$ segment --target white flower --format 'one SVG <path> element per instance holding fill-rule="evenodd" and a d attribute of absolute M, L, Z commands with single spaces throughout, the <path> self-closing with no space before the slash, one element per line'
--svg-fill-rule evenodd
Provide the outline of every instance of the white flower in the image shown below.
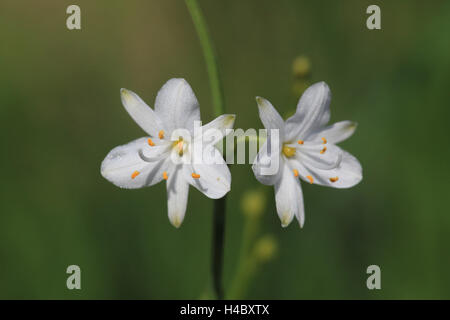
<path fill-rule="evenodd" d="M 261 183 L 268 185 L 274 185 L 277 211 L 283 227 L 289 225 L 295 215 L 302 228 L 304 223 L 304 208 L 303 197 L 299 178 L 309 183 L 339 188 L 349 188 L 360 182 L 362 178 L 362 168 L 357 159 L 335 145 L 351 136 L 356 128 L 356 123 L 345 121 L 338 122 L 330 126 L 324 126 L 328 123 L 330 116 L 329 106 L 331 98 L 331 93 L 327 83 L 321 82 L 313 85 L 306 90 L 300 99 L 295 114 L 285 122 L 270 102 L 260 97 L 256 98 L 259 109 L 260 118 L 266 129 L 278 129 L 278 140 L 271 139 L 269 131 L 269 138 L 263 146 L 253 164 L 253 170 L 256 177 Z M 264 171 L 264 167 L 274 161 L 279 165 L 276 171 L 268 175 Z"/>
<path fill-rule="evenodd" d="M 210 198 L 215 199 L 223 197 L 230 189 L 231 177 L 230 172 L 222 156 L 214 145 L 224 136 L 225 130 L 233 127 L 235 115 L 222 115 L 199 129 L 194 127 L 194 123 L 200 120 L 199 104 L 189 84 L 183 79 L 170 79 L 160 90 L 156 98 L 154 111 L 142 101 L 137 94 L 125 89 L 121 89 L 121 96 L 123 105 L 133 119 L 149 136 L 137 139 L 125 145 L 119 146 L 110 151 L 102 163 L 101 168 L 101 174 L 112 183 L 122 188 L 134 189 L 153 185 L 163 180 L 167 180 L 168 210 L 169 221 L 176 227 L 180 226 L 184 218 L 187 204 L 189 185 L 193 186 Z"/>

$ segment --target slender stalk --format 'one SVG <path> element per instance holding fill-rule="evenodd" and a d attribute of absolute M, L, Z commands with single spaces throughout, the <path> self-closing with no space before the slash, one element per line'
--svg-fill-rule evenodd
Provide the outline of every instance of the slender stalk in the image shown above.
<path fill-rule="evenodd" d="M 219 70 L 216 55 L 204 17 L 198 4 L 197 0 L 185 0 L 188 9 L 192 18 L 203 52 L 207 68 L 212 95 L 214 112 L 216 117 L 224 113 L 224 101 L 222 88 L 219 75 Z"/>
<path fill-rule="evenodd" d="M 223 299 L 224 297 L 222 282 L 223 257 L 224 247 L 225 216 L 226 204 L 226 196 L 222 198 L 214 201 L 213 231 L 212 263 L 213 283 L 213 288 L 216 294 L 217 299 Z"/>
<path fill-rule="evenodd" d="M 216 117 L 224 113 L 224 100 L 222 88 L 219 75 L 219 70 L 216 56 L 203 14 L 198 4 L 197 0 L 184 0 L 189 11 L 199 38 L 205 60 L 211 89 L 212 95 L 214 113 Z M 224 247 L 225 215 L 225 209 L 226 197 L 215 200 L 214 205 L 213 228 L 212 263 L 212 268 L 213 288 L 218 299 L 223 299 L 224 296 L 222 284 L 223 257 Z"/>

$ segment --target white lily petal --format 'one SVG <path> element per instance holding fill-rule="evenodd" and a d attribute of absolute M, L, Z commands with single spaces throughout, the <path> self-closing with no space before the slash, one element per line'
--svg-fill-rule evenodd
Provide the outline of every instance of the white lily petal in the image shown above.
<path fill-rule="evenodd" d="M 283 160 L 280 154 L 280 148 L 276 146 L 272 141 L 271 137 L 269 135 L 267 140 L 261 148 L 254 161 L 252 167 L 252 169 L 257 180 L 263 184 L 268 185 L 274 185 L 281 177 L 282 172 Z"/>
<path fill-rule="evenodd" d="M 166 186 L 167 187 L 168 207 L 168 216 L 171 223 L 174 227 L 178 228 L 182 224 L 186 212 L 189 189 L 189 184 L 184 178 L 182 171 L 182 166 L 177 166 L 168 174 L 168 178 Z"/>
<path fill-rule="evenodd" d="M 271 129 L 279 130 L 279 134 L 281 141 L 284 141 L 284 122 L 282 118 L 278 112 L 269 101 L 261 97 L 256 97 L 257 105 L 258 103 L 259 115 L 261 120 L 264 126 L 267 130 L 273 130 Z M 270 134 L 270 132 L 267 133 Z"/>
<path fill-rule="evenodd" d="M 117 186 L 124 188 L 134 189 L 152 185 L 157 183 L 163 179 L 163 172 L 168 170 L 170 163 L 167 159 L 167 148 L 164 146 L 149 147 L 148 142 L 148 138 L 140 138 L 125 145 L 119 146 L 110 151 L 101 164 L 101 172 L 102 176 Z M 150 158 L 157 158 L 153 161 L 147 161 Z"/>
<path fill-rule="evenodd" d="M 277 212 L 281 221 L 282 227 L 288 226 L 292 220 L 294 216 L 296 216 L 301 228 L 304 224 L 304 211 L 303 196 L 299 179 L 294 175 L 287 164 L 283 166 L 281 179 L 275 184 L 275 195 Z"/>
<path fill-rule="evenodd" d="M 211 199 L 215 199 L 222 198 L 230 190 L 231 180 L 231 173 L 220 152 L 215 146 L 209 146 L 204 149 L 203 156 L 202 158 L 200 154 L 194 154 L 192 165 L 184 165 L 184 174 L 185 178 L 189 183 Z"/>
<path fill-rule="evenodd" d="M 325 144 L 316 144 L 312 145 L 304 143 L 306 144 L 299 146 L 295 155 L 295 158 L 304 163 L 312 167 L 325 170 L 329 170 L 335 168 L 340 164 L 342 157 L 342 150 L 338 147 L 329 143 Z"/>
<path fill-rule="evenodd" d="M 122 103 L 126 110 L 136 123 L 148 134 L 153 137 L 157 137 L 159 131 L 165 129 L 161 121 L 156 113 L 135 93 L 129 90 L 123 88 L 120 90 Z"/>
<path fill-rule="evenodd" d="M 192 89 L 186 80 L 174 78 L 165 83 L 158 93 L 155 102 L 155 111 L 166 126 L 167 133 L 169 136 L 174 129 L 184 128 L 193 132 L 195 121 L 200 121 L 200 110 L 198 101 Z"/>
<path fill-rule="evenodd" d="M 349 188 L 354 186 L 362 180 L 362 169 L 361 165 L 357 159 L 346 151 L 341 150 L 342 158 L 338 167 L 328 170 L 319 169 L 310 165 L 309 163 L 301 162 L 296 160 L 290 161 L 291 168 L 298 170 L 300 176 L 305 182 L 337 188 Z"/>
<path fill-rule="evenodd" d="M 303 94 L 298 102 L 296 113 L 286 121 L 286 140 L 288 141 L 296 139 L 304 140 L 307 135 L 313 130 L 323 126 L 329 121 L 330 115 L 329 105 L 331 100 L 331 92 L 328 86 L 325 82 L 319 82 L 309 87 Z"/>
<path fill-rule="evenodd" d="M 308 141 L 316 142 L 320 142 L 324 138 L 330 143 L 336 144 L 345 140 L 349 138 L 355 131 L 357 127 L 357 123 L 350 121 L 343 121 L 332 124 L 332 125 L 327 127 L 319 128 L 310 134 L 307 138 Z"/>
<path fill-rule="evenodd" d="M 234 123 L 235 119 L 235 115 L 231 114 L 225 114 L 218 117 L 210 122 L 206 124 L 201 127 L 201 134 L 197 135 L 195 139 L 198 143 L 199 139 L 206 146 L 213 145 L 223 139 L 228 132 L 225 132 L 229 129 L 233 128 Z"/>

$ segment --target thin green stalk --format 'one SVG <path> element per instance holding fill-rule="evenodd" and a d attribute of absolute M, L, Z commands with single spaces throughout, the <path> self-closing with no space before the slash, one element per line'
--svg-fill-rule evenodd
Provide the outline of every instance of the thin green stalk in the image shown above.
<path fill-rule="evenodd" d="M 260 227 L 260 217 L 246 217 L 245 223 L 243 231 L 243 243 L 240 254 L 238 262 L 238 266 L 235 277 L 232 282 L 227 294 L 227 298 L 232 299 L 242 299 L 244 295 L 245 290 L 247 287 L 253 272 L 256 268 L 256 262 L 252 254 L 252 245 L 255 239 L 258 234 Z"/>
<path fill-rule="evenodd" d="M 215 116 L 218 116 L 224 113 L 224 99 L 222 87 L 219 75 L 219 71 L 217 59 L 207 26 L 201 10 L 198 4 L 197 0 L 185 0 L 188 9 L 192 18 L 203 52 L 207 68 L 212 95 L 213 105 Z"/>
<path fill-rule="evenodd" d="M 216 117 L 224 113 L 224 100 L 222 88 L 219 75 L 219 70 L 217 60 L 207 26 L 203 15 L 198 4 L 197 0 L 184 0 L 189 11 L 199 38 L 206 64 L 212 95 L 214 113 Z M 215 200 L 214 205 L 213 228 L 212 263 L 212 268 L 213 288 L 217 298 L 222 300 L 224 296 L 222 284 L 222 276 L 224 248 L 225 216 L 225 196 L 224 198 Z"/>
<path fill-rule="evenodd" d="M 226 196 L 214 201 L 213 229 L 213 236 L 212 259 L 213 289 L 216 295 L 217 299 L 224 299 L 224 294 L 222 284 L 223 255 L 224 249 L 224 241 L 226 200 Z"/>

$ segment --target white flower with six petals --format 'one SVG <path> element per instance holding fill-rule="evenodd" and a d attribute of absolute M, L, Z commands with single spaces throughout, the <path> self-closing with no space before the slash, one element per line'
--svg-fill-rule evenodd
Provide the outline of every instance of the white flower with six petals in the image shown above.
<path fill-rule="evenodd" d="M 331 98 L 331 93 L 327 84 L 322 81 L 313 85 L 306 90 L 300 99 L 295 114 L 284 122 L 270 102 L 260 97 L 256 98 L 262 123 L 267 130 L 278 130 L 277 140 L 272 139 L 270 134 L 255 160 L 252 168 L 257 179 L 262 183 L 268 185 L 274 185 L 277 211 L 283 227 L 289 226 L 295 215 L 302 228 L 304 224 L 304 202 L 299 178 L 310 183 L 338 188 L 349 188 L 359 183 L 362 178 L 362 167 L 356 158 L 340 148 L 336 144 L 350 137 L 356 129 L 356 123 L 345 121 L 338 122 L 330 126 L 326 126 L 330 118 L 329 106 Z M 263 169 L 275 161 L 278 169 L 268 174 Z"/>
<path fill-rule="evenodd" d="M 200 111 L 197 99 L 189 84 L 183 79 L 171 79 L 161 88 L 156 97 L 154 110 L 147 105 L 137 94 L 125 89 L 121 89 L 121 96 L 123 105 L 133 119 L 149 136 L 135 140 L 125 145 L 119 146 L 110 151 L 101 165 L 101 175 L 112 183 L 122 188 L 134 189 L 153 185 L 163 180 L 167 180 L 168 210 L 169 220 L 175 227 L 179 227 L 184 219 L 187 204 L 189 185 L 193 186 L 210 198 L 215 199 L 221 198 L 230 190 L 231 176 L 229 169 L 218 149 L 214 145 L 224 137 L 226 130 L 233 127 L 235 115 L 222 115 L 200 128 L 195 128 L 196 122 L 200 123 Z"/>

